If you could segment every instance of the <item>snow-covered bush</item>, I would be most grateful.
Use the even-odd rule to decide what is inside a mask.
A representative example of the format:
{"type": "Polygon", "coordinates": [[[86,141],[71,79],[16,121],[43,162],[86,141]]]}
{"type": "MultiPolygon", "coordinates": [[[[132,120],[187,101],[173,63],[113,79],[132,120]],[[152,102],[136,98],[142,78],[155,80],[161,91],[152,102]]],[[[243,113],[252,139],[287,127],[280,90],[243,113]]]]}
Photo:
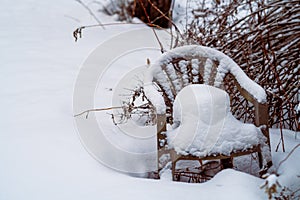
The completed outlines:
{"type": "MultiPolygon", "coordinates": [[[[268,93],[269,112],[270,114],[269,125],[274,127],[287,128],[293,130],[297,130],[297,120],[295,120],[296,113],[294,109],[299,102],[300,95],[298,90],[300,77],[299,73],[300,69],[299,61],[300,55],[300,10],[299,1],[295,0],[277,0],[273,1],[265,0],[244,0],[240,1],[232,0],[206,2],[208,1],[198,1],[198,8],[192,7],[193,20],[190,21],[183,35],[180,45],[193,44],[198,44],[215,48],[225,53],[238,63],[249,77],[261,85],[268,93]]],[[[246,100],[237,95],[235,96],[231,95],[232,101],[233,112],[235,116],[246,121],[252,121],[252,106],[247,104],[246,100]],[[248,110],[244,109],[248,106],[248,110]]],[[[236,94],[234,87],[230,87],[226,90],[231,94],[236,94]]]]}

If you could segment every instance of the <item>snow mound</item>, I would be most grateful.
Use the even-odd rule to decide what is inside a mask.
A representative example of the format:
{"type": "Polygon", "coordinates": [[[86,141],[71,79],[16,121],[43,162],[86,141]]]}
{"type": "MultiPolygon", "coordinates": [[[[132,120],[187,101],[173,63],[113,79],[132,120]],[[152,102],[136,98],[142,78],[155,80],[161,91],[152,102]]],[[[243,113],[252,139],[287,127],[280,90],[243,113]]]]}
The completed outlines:
{"type": "Polygon", "coordinates": [[[230,104],[229,95],[223,90],[213,87],[213,86],[193,84],[185,87],[176,97],[174,104],[174,129],[167,132],[168,138],[168,143],[170,148],[174,148],[178,153],[184,155],[191,154],[197,156],[204,156],[218,154],[228,155],[232,152],[239,151],[244,151],[259,144],[264,145],[266,140],[261,131],[261,130],[252,124],[245,124],[234,118],[230,111],[230,104]]]}

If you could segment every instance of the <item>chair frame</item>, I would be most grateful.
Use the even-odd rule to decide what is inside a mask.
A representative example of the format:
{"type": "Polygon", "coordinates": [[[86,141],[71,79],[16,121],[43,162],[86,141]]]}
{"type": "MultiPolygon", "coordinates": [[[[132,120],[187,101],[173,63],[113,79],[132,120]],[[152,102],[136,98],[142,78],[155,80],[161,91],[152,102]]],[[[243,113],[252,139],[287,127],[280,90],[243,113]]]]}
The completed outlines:
{"type": "MultiPolygon", "coordinates": [[[[241,152],[231,153],[230,156],[221,154],[217,155],[213,155],[204,157],[199,157],[191,155],[178,155],[174,149],[167,149],[166,146],[161,146],[160,143],[161,140],[167,141],[166,135],[167,127],[166,129],[167,121],[166,114],[157,114],[157,139],[158,169],[157,173],[159,176],[159,173],[162,168],[159,158],[166,153],[170,154],[172,165],[172,177],[173,181],[180,181],[176,176],[176,163],[180,160],[196,160],[200,161],[207,160],[220,160],[230,166],[224,168],[232,168],[232,164],[229,163],[235,157],[243,156],[248,154],[257,153],[258,157],[259,166],[262,170],[260,174],[264,174],[266,172],[261,168],[263,168],[263,160],[261,152],[260,145],[254,147],[248,150],[241,152]]],[[[254,105],[255,113],[255,126],[267,125],[268,121],[268,105],[266,104],[258,103],[247,91],[240,87],[236,80],[235,84],[239,90],[242,96],[254,105]]],[[[261,130],[267,139],[268,145],[270,144],[269,133],[268,127],[261,130]]],[[[272,165],[270,162],[268,168],[272,165]]]]}
{"type": "MultiPolygon", "coordinates": [[[[230,156],[220,154],[203,157],[198,157],[191,155],[178,155],[174,149],[168,149],[165,142],[162,146],[161,141],[167,141],[165,132],[167,131],[167,117],[166,112],[162,113],[158,113],[156,117],[157,123],[157,178],[159,178],[159,172],[163,169],[164,165],[160,160],[161,156],[165,154],[169,154],[171,159],[172,165],[172,176],[174,181],[179,180],[176,177],[176,163],[180,160],[198,160],[202,163],[202,160],[220,160],[224,162],[227,167],[232,167],[232,159],[235,157],[241,156],[254,153],[258,154],[259,167],[261,168],[261,174],[264,174],[272,165],[272,161],[268,161],[267,166],[263,166],[263,159],[260,147],[259,145],[245,151],[232,153],[230,156]]],[[[235,77],[231,72],[227,72],[226,75],[229,75],[232,80],[234,80],[234,84],[242,96],[254,106],[255,124],[256,126],[260,126],[264,125],[264,128],[262,128],[262,132],[267,139],[267,143],[270,147],[270,142],[268,124],[268,104],[264,102],[259,102],[250,92],[243,88],[235,77]]],[[[194,56],[170,56],[166,55],[166,56],[155,63],[156,67],[162,69],[171,63],[176,62],[180,60],[191,60],[195,58],[194,56]]],[[[201,49],[199,50],[205,49],[206,50],[210,48],[194,45],[190,45],[190,47],[184,47],[182,48],[201,49]]],[[[156,83],[156,86],[160,84],[154,78],[149,81],[156,83]]],[[[208,50],[208,54],[203,56],[206,60],[210,55],[208,50]]],[[[215,69],[212,69],[213,72],[219,66],[215,66],[215,69]]],[[[212,85],[213,81],[210,81],[208,84],[212,85]]],[[[231,62],[238,66],[234,61],[231,62]]],[[[166,54],[172,54],[172,49],[171,52],[166,54]]],[[[192,81],[190,84],[194,84],[192,81]]],[[[164,97],[165,100],[168,97],[164,97]]],[[[222,55],[226,56],[225,54],[222,55]]]]}

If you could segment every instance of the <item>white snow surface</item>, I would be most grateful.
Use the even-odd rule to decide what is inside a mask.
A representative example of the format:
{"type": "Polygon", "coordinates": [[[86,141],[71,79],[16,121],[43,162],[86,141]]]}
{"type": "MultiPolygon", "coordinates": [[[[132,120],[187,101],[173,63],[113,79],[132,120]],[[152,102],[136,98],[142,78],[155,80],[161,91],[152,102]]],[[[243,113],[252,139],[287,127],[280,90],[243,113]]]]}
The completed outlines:
{"type": "MultiPolygon", "coordinates": [[[[178,183],[167,180],[155,180],[136,178],[125,174],[121,174],[102,165],[92,158],[82,146],[78,137],[73,123],[72,100],[73,86],[81,64],[90,52],[100,43],[117,33],[136,27],[128,26],[116,26],[96,29],[84,30],[84,38],[75,43],[72,37],[72,32],[77,26],[96,23],[84,8],[75,1],[60,0],[44,1],[22,0],[9,1],[5,0],[1,2],[0,13],[0,55],[1,59],[0,88],[1,93],[0,103],[1,109],[0,132],[0,200],[64,200],[68,199],[77,200],[83,200],[104,199],[108,200],[127,199],[133,200],[148,199],[209,199],[214,200],[223,199],[240,200],[267,199],[266,195],[259,187],[263,180],[244,173],[233,170],[225,170],[216,175],[211,181],[203,184],[192,184],[178,183]]],[[[299,180],[295,178],[295,174],[299,174],[299,158],[300,152],[296,151],[280,169],[280,183],[287,185],[299,186],[299,180]]],[[[285,137],[287,152],[300,140],[292,137],[285,137]]],[[[273,159],[276,166],[288,153],[274,153],[273,159]]],[[[280,139],[278,130],[273,130],[272,141],[275,147],[280,139]]],[[[111,22],[112,18],[100,14],[100,19],[104,22],[111,22]]],[[[287,131],[288,136],[294,134],[287,131]]],[[[91,0],[88,5],[93,5],[91,0]]]]}
{"type": "MultiPolygon", "coordinates": [[[[190,154],[201,157],[204,156],[221,154],[228,155],[232,152],[240,151],[244,151],[257,145],[266,146],[266,139],[259,128],[251,124],[242,123],[233,116],[230,110],[230,102],[228,93],[223,90],[212,86],[201,84],[193,84],[185,87],[176,97],[174,104],[174,122],[177,127],[167,132],[168,138],[168,143],[170,147],[175,149],[177,153],[185,155],[190,154]]],[[[270,159],[270,155],[264,155],[269,159],[270,159]]]]}

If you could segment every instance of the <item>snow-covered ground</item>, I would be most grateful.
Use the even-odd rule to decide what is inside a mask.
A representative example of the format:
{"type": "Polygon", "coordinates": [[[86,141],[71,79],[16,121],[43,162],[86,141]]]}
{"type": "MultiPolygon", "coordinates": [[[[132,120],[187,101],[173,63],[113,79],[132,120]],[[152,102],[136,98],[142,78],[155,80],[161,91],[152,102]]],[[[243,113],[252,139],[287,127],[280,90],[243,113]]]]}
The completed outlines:
{"type": "MultiPolygon", "coordinates": [[[[100,164],[87,153],[80,142],[74,123],[72,104],[73,89],[77,75],[84,60],[97,45],[116,34],[138,26],[114,26],[108,27],[104,30],[99,28],[84,30],[84,38],[75,43],[72,34],[73,30],[79,26],[93,22],[92,16],[77,2],[70,0],[61,1],[57,0],[48,1],[18,0],[13,1],[2,0],[0,10],[0,56],[1,60],[0,77],[0,101],[1,109],[0,132],[0,200],[71,199],[85,200],[96,199],[250,199],[267,199],[267,195],[258,187],[265,181],[244,173],[233,170],[225,170],[215,176],[213,180],[202,184],[189,184],[172,182],[167,178],[158,181],[133,177],[116,172],[100,164]]],[[[279,171],[282,175],[281,184],[299,186],[299,180],[295,175],[300,175],[299,154],[299,149],[288,160],[279,171]]],[[[287,151],[300,142],[291,133],[285,138],[287,151]]],[[[273,146],[277,145],[280,135],[276,129],[271,135],[273,146]]],[[[288,154],[277,153],[273,155],[275,165],[288,154]]],[[[101,20],[107,22],[113,21],[110,17],[101,15],[101,20]]]]}

